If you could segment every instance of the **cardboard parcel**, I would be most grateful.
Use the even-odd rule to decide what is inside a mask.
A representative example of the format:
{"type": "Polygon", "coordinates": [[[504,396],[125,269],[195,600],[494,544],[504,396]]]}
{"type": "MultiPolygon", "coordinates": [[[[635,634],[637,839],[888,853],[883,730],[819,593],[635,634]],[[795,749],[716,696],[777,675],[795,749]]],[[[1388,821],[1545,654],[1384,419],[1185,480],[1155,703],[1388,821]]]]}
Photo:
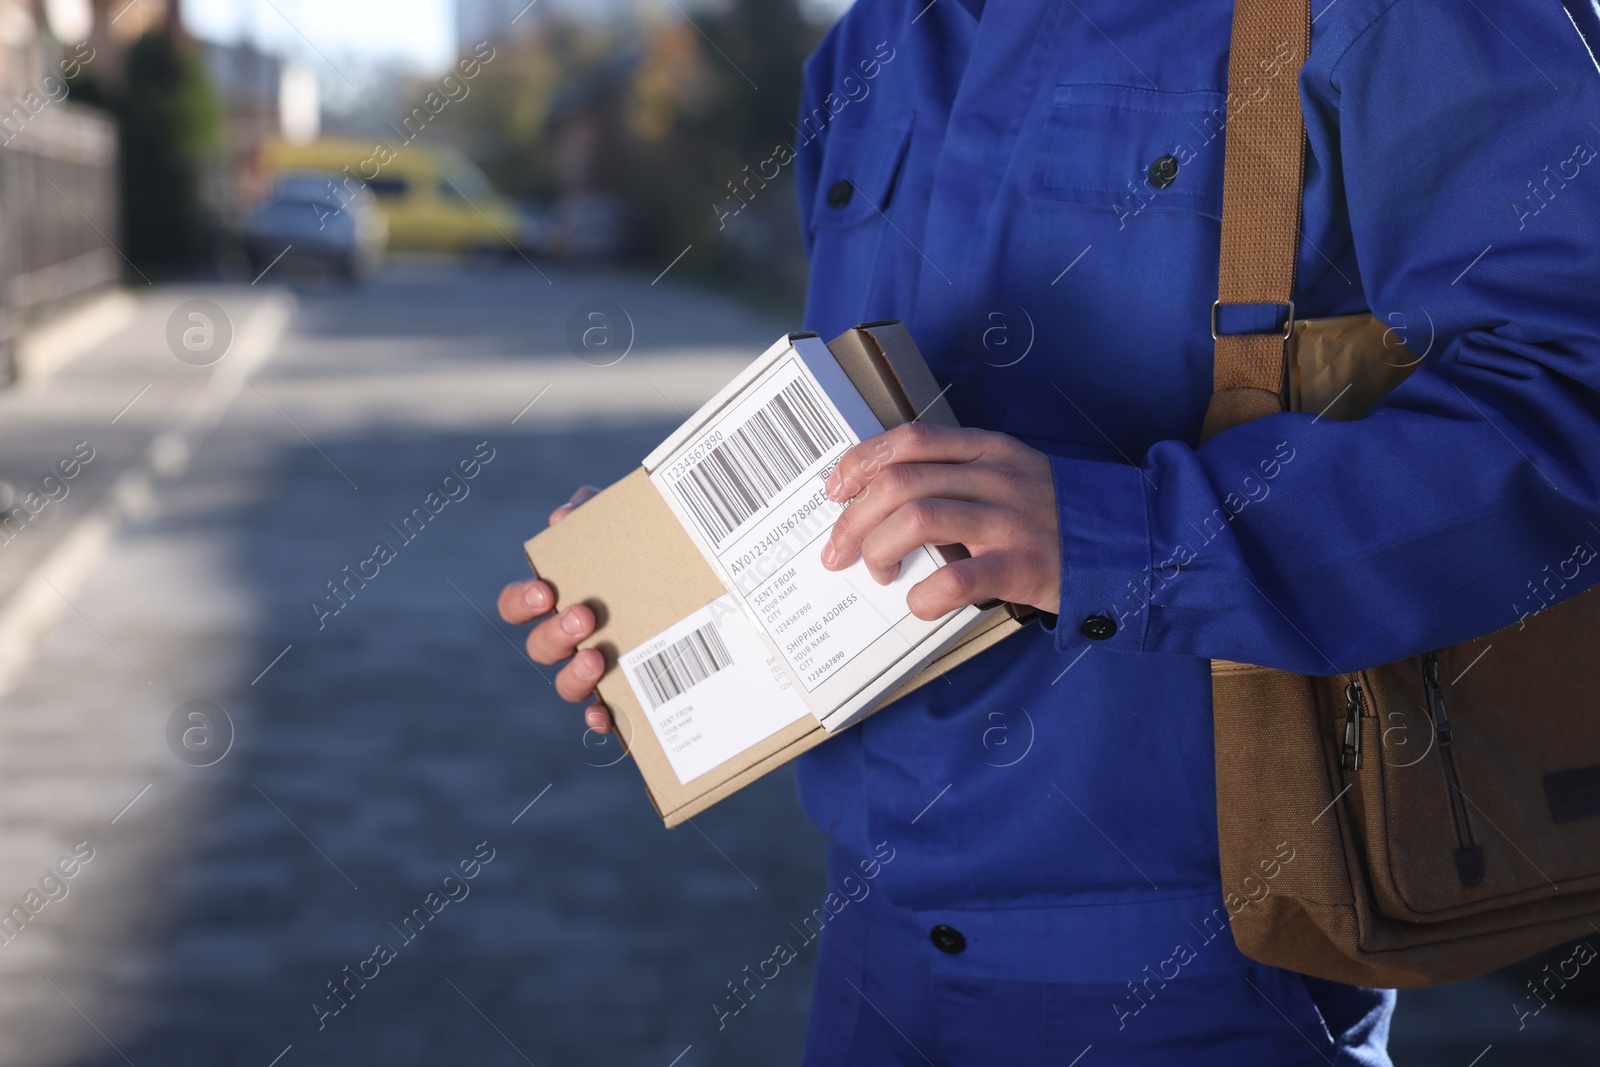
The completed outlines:
{"type": "Polygon", "coordinates": [[[936,621],[919,620],[906,608],[906,592],[935,569],[966,554],[959,546],[924,546],[906,557],[894,582],[880,587],[860,562],[835,573],[822,568],[819,551],[841,507],[825,498],[823,481],[847,447],[914,418],[954,427],[956,419],[902,323],[884,322],[858,326],[826,345],[814,334],[788,334],[755,360],[630,473],[525,545],[534,572],[555,588],[559,608],[583,601],[595,611],[598,628],[583,646],[599,649],[607,666],[597,686],[666,826],[674,826],[1027,624],[1033,610],[1000,603],[964,607],[936,621]]]}

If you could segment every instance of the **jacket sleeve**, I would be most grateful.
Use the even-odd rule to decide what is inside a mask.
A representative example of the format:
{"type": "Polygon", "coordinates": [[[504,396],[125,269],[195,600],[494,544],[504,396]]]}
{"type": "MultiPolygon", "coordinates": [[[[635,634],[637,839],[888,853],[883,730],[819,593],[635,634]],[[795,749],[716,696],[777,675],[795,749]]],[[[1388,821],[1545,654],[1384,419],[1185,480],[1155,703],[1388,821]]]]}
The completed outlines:
{"type": "Polygon", "coordinates": [[[1053,458],[1062,534],[1063,591],[1056,643],[1064,653],[1087,647],[1206,656],[1319,674],[1360,669],[1493,632],[1600,581],[1600,245],[1600,73],[1573,20],[1557,5],[1480,2],[1474,5],[1394,4],[1330,61],[1307,65],[1301,87],[1313,148],[1342,181],[1368,307],[1418,309],[1404,339],[1426,361],[1364,420],[1340,423],[1309,413],[1277,413],[1225,431],[1201,447],[1165,440],[1136,465],[1053,458]]]}

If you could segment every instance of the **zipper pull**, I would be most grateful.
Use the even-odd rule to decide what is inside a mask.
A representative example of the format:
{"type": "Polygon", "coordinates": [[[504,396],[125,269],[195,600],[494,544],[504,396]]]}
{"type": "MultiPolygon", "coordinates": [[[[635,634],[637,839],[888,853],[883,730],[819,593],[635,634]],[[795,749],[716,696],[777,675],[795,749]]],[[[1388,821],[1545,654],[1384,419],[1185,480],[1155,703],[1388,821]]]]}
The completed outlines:
{"type": "Polygon", "coordinates": [[[1437,655],[1429,654],[1424,660],[1424,680],[1430,715],[1433,720],[1440,745],[1445,748],[1453,743],[1453,731],[1439,681],[1437,655]]]}
{"type": "Polygon", "coordinates": [[[1362,690],[1359,680],[1352,679],[1345,688],[1346,703],[1341,765],[1344,771],[1359,771],[1361,743],[1360,728],[1361,696],[1362,690]]]}

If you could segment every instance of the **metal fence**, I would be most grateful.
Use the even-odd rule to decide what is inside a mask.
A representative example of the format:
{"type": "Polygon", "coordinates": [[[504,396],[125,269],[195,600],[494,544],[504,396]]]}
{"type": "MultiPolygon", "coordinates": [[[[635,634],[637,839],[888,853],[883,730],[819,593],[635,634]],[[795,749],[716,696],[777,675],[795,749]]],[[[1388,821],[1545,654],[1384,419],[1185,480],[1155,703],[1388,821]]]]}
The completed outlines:
{"type": "Polygon", "coordinates": [[[15,341],[21,330],[66,301],[118,279],[122,262],[114,244],[119,230],[117,133],[113,122],[101,112],[63,100],[49,100],[35,110],[21,105],[0,116],[0,383],[15,377],[15,341]]]}

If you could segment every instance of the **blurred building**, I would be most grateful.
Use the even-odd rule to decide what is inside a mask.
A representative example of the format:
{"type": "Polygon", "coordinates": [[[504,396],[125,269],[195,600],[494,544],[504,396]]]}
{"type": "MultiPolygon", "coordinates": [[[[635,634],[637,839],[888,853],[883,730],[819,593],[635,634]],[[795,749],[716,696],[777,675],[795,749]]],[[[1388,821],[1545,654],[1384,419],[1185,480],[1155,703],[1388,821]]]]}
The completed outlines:
{"type": "Polygon", "coordinates": [[[282,125],[281,101],[286,67],[281,59],[247,42],[232,44],[197,41],[204,67],[222,113],[220,157],[207,175],[206,198],[225,222],[234,223],[243,210],[266,195],[266,181],[260,163],[261,147],[280,136],[282,125]]]}
{"type": "Polygon", "coordinates": [[[101,59],[92,44],[94,12],[86,5],[0,0],[0,384],[15,377],[15,344],[21,329],[71,301],[117,280],[123,265],[110,237],[118,232],[117,132],[112,121],[102,112],[68,101],[68,82],[101,59]],[[79,38],[65,44],[56,34],[79,38]]]}

